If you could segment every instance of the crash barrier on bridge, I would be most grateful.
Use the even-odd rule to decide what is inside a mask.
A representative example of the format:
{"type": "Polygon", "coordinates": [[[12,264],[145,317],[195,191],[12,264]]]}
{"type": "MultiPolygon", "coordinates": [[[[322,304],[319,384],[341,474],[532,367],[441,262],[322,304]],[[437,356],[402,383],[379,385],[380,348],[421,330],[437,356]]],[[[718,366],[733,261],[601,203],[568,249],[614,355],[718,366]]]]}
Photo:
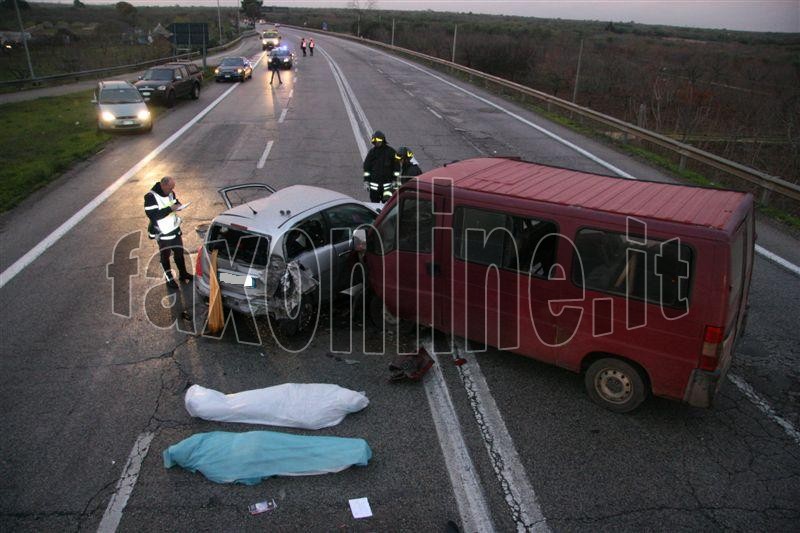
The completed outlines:
{"type": "MultiPolygon", "coordinates": [[[[0,89],[15,87],[21,90],[36,88],[61,81],[79,81],[83,79],[99,79],[107,75],[135,72],[142,69],[172,61],[202,58],[202,52],[190,52],[133,64],[114,66],[43,77],[29,78],[18,80],[0,81],[0,89]]],[[[235,39],[222,45],[207,49],[208,55],[228,49],[239,43],[245,38],[257,35],[256,31],[249,31],[242,34],[235,39]]]]}
{"type": "Polygon", "coordinates": [[[486,84],[490,83],[543,103],[549,113],[555,108],[570,117],[577,117],[583,126],[589,121],[602,125],[600,129],[604,135],[614,138],[618,137],[625,142],[645,142],[678,159],[679,170],[685,170],[690,161],[718,171],[714,178],[724,180],[734,187],[748,190],[756,195],[762,204],[774,203],[796,214],[800,211],[800,185],[782,179],[680,142],[660,134],[520,84],[442,59],[404,48],[347,34],[327,31],[310,30],[305,27],[283,25],[301,31],[333,36],[381,48],[422,60],[428,63],[467,75],[470,82],[475,78],[482,79],[486,84]],[[773,198],[773,193],[783,198],[773,198]]]}

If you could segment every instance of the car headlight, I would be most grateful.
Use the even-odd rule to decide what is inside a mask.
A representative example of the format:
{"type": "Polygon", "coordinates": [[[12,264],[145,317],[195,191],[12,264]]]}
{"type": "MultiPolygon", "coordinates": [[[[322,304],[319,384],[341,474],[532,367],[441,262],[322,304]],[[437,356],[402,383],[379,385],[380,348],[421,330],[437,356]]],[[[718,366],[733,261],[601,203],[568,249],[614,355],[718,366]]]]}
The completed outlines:
{"type": "Polygon", "coordinates": [[[162,91],[164,91],[166,89],[166,85],[160,85],[162,86],[158,86],[157,90],[162,91]]]}
{"type": "Polygon", "coordinates": [[[283,62],[289,62],[290,60],[289,58],[285,58],[284,57],[283,62]]]}
{"type": "Polygon", "coordinates": [[[215,68],[215,71],[214,69],[215,74],[219,74],[220,73],[220,69],[219,68],[215,68]]]}
{"type": "Polygon", "coordinates": [[[101,114],[101,119],[106,122],[112,122],[117,119],[116,118],[111,112],[107,111],[103,111],[101,114]]]}
{"type": "Polygon", "coordinates": [[[266,39],[262,39],[262,44],[267,44],[267,40],[266,39]]]}
{"type": "Polygon", "coordinates": [[[138,112],[137,115],[138,119],[144,121],[149,119],[150,117],[150,111],[145,109],[138,112]]]}
{"type": "Polygon", "coordinates": [[[242,73],[243,71],[243,69],[241,68],[237,68],[237,73],[242,73]]]}

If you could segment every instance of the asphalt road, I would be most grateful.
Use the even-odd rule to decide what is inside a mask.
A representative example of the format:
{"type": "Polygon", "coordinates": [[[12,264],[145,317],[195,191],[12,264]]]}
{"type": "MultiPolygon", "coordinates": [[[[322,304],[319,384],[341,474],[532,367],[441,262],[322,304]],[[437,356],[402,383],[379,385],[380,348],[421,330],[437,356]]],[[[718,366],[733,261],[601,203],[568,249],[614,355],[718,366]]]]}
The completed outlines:
{"type": "MultiPolygon", "coordinates": [[[[726,383],[716,407],[707,411],[652,398],[632,415],[615,415],[594,405],[584,394],[581,376],[503,352],[463,353],[468,363],[457,367],[445,353],[423,384],[386,384],[391,351],[380,356],[353,349],[351,365],[328,356],[332,338],[341,340],[347,310],[334,308],[310,346],[294,354],[267,338],[261,346],[238,343],[231,332],[220,340],[192,336],[179,310],[193,310],[191,288],[185,287],[172,306],[160,281],[155,244],[146,239],[141,197],[164,173],[176,177],[178,198],[194,203],[184,217],[184,240],[191,251],[200,245],[192,229],[224,209],[216,188],[259,180],[279,188],[298,183],[320,185],[366,200],[360,181],[360,152],[340,89],[350,93],[357,132],[365,142],[371,128],[384,130],[392,146],[411,145],[424,170],[467,156],[512,154],[545,163],[609,174],[605,167],[456,86],[524,117],[639,178],[669,180],[655,170],[443,74],[431,75],[358,44],[315,35],[318,49],[270,87],[263,62],[248,83],[208,85],[198,101],[184,101],[161,117],[150,135],[124,136],[0,219],[0,272],[10,266],[166,140],[174,139],[109,197],[0,288],[0,403],[0,529],[19,531],[97,530],[121,478],[134,485],[119,520],[118,531],[212,531],[269,530],[443,531],[449,519],[469,530],[758,530],[791,531],[800,523],[800,398],[798,308],[800,279],[787,270],[757,256],[751,298],[751,317],[731,371],[763,401],[758,405],[732,382],[726,383]],[[324,476],[271,478],[255,486],[213,484],[198,474],[163,467],[161,451],[198,431],[252,431],[253,426],[207,422],[189,417],[183,406],[183,392],[191,382],[229,393],[287,382],[327,382],[366,392],[371,405],[336,426],[313,434],[365,438],[374,452],[370,465],[324,476]],[[105,270],[117,245],[135,239],[138,268],[130,269],[131,316],[114,315],[124,291],[114,290],[105,270]],[[375,516],[353,520],[347,501],[367,496],[375,516]],[[278,509],[250,517],[247,505],[274,498],[278,509]],[[216,106],[177,137],[170,137],[215,101],[216,106]],[[143,460],[137,478],[125,467],[130,455],[143,460]],[[137,454],[133,444],[151,436],[148,452],[137,454]],[[268,142],[274,142],[262,169],[256,168],[268,142]]],[[[759,224],[759,243],[799,265],[797,240],[768,225],[759,224]]],[[[254,39],[245,51],[257,60],[262,51],[254,39]]],[[[285,29],[286,40],[299,42],[299,32],[285,29]]]]}

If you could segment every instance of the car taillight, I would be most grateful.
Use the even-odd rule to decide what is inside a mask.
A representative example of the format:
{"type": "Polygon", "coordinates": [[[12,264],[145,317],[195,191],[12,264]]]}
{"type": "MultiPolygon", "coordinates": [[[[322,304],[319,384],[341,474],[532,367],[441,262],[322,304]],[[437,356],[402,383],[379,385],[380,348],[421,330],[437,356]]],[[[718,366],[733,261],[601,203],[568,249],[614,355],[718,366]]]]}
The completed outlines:
{"type": "Polygon", "coordinates": [[[202,258],[203,252],[203,246],[201,245],[198,249],[195,267],[195,276],[202,277],[203,275],[203,262],[202,258]]]}
{"type": "Polygon", "coordinates": [[[716,369],[719,362],[719,357],[722,349],[722,345],[724,337],[723,327],[711,326],[706,325],[704,333],[704,338],[699,367],[703,370],[712,371],[716,369]]]}

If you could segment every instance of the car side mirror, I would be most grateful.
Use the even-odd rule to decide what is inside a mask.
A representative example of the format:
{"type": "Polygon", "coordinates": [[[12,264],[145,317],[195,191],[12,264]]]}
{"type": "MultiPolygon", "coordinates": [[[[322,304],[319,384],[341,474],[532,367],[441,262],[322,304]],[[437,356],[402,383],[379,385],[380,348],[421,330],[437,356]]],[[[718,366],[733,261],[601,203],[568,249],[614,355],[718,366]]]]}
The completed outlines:
{"type": "Polygon", "coordinates": [[[143,79],[143,75],[139,75],[137,78],[138,80],[142,80],[143,79]]]}
{"type": "Polygon", "coordinates": [[[180,75],[176,75],[175,78],[176,82],[177,80],[181,80],[182,78],[182,76],[180,75]]]}
{"type": "Polygon", "coordinates": [[[357,252],[361,253],[366,251],[367,245],[367,238],[366,229],[362,228],[358,228],[353,232],[352,245],[352,249],[357,252]]]}

